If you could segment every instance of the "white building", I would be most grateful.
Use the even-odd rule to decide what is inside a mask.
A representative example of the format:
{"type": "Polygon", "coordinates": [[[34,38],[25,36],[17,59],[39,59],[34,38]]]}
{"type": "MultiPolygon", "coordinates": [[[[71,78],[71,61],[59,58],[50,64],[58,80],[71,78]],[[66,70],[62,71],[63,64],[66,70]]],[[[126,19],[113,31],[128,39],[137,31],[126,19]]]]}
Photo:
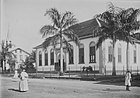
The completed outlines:
{"type": "Polygon", "coordinates": [[[20,48],[14,48],[16,49],[11,49],[10,53],[11,51],[15,56],[16,64],[15,69],[18,69],[19,68],[19,64],[20,64],[25,61],[25,59],[31,54],[29,53],[24,50],[20,48]]]}
{"type": "MultiPolygon", "coordinates": [[[[90,66],[98,72],[100,73],[104,73],[106,68],[106,72],[112,72],[112,46],[109,39],[103,42],[102,46],[96,50],[96,46],[95,46],[98,40],[98,38],[97,37],[93,37],[93,32],[97,26],[99,26],[101,23],[95,19],[93,19],[74,25],[73,28],[74,30],[79,37],[80,41],[80,47],[76,46],[71,40],[70,43],[72,44],[73,48],[73,50],[71,54],[70,54],[65,50],[67,49],[63,49],[63,53],[64,63],[66,66],[64,70],[65,71],[81,71],[83,66],[87,67],[90,66]]],[[[50,46],[45,49],[43,49],[42,44],[36,47],[35,46],[36,52],[36,58],[37,70],[40,71],[55,71],[55,63],[61,62],[60,61],[60,52],[59,45],[55,47],[57,48],[54,50],[53,46],[50,46]]],[[[124,71],[126,71],[126,42],[118,41],[117,42],[115,46],[115,59],[116,69],[117,73],[123,74],[121,73],[124,71]]],[[[137,45],[131,45],[130,43],[129,48],[129,70],[137,71],[138,68],[140,71],[140,45],[136,44],[137,45]]]]}

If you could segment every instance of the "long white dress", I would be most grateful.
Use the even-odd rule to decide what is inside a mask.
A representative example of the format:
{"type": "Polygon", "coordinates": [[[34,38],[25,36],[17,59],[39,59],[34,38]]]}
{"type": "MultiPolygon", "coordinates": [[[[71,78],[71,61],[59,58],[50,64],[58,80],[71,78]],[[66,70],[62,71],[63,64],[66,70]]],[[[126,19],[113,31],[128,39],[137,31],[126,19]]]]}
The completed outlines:
{"type": "Polygon", "coordinates": [[[15,72],[15,73],[13,78],[16,79],[17,79],[19,74],[18,73],[16,69],[15,72]]]}
{"type": "Polygon", "coordinates": [[[27,73],[23,71],[24,72],[21,72],[20,76],[19,89],[21,91],[25,91],[29,90],[28,83],[28,74],[27,73]]]}
{"type": "Polygon", "coordinates": [[[125,77],[125,85],[128,86],[126,85],[131,86],[131,73],[127,73],[125,77]]]}

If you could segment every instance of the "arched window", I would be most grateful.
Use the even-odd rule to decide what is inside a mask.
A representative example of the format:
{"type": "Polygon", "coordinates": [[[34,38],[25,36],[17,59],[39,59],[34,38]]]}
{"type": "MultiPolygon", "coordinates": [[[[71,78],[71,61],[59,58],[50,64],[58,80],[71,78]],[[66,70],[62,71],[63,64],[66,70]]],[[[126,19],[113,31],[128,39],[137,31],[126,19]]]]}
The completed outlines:
{"type": "Polygon", "coordinates": [[[48,53],[46,49],[45,54],[45,66],[49,65],[48,64],[48,53]]]}
{"type": "Polygon", "coordinates": [[[108,62],[112,62],[112,48],[113,50],[112,46],[109,46],[108,49],[108,62]]]}
{"type": "Polygon", "coordinates": [[[50,61],[51,63],[49,64],[54,65],[54,51],[55,50],[51,49],[50,54],[50,61]]]}
{"type": "Polygon", "coordinates": [[[40,50],[39,55],[39,66],[42,66],[42,52],[40,50]]]}
{"type": "Polygon", "coordinates": [[[135,45],[134,52],[134,63],[138,63],[137,62],[136,58],[137,60],[137,54],[136,47],[135,45]]]}
{"type": "Polygon", "coordinates": [[[95,42],[91,42],[89,46],[89,51],[90,49],[89,53],[90,51],[89,55],[90,59],[90,63],[95,63],[96,61],[96,53],[95,42]]]}
{"type": "Polygon", "coordinates": [[[71,51],[69,51],[69,64],[74,64],[74,60],[72,59],[74,59],[73,54],[73,48],[72,46],[71,51]]]}
{"type": "Polygon", "coordinates": [[[82,44],[80,44],[79,51],[79,64],[83,64],[84,62],[84,45],[82,44]]]}
{"type": "Polygon", "coordinates": [[[118,50],[118,62],[121,63],[122,61],[122,54],[121,45],[119,43],[118,50]]]}

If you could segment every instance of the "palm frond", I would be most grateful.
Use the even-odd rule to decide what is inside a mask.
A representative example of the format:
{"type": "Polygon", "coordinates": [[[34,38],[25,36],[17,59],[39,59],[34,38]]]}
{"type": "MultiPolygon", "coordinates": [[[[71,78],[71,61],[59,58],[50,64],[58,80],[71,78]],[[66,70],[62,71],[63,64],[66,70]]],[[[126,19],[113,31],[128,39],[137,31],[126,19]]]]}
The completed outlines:
{"type": "Polygon", "coordinates": [[[45,15],[49,15],[52,20],[54,24],[54,26],[55,26],[59,28],[60,27],[60,23],[61,15],[56,8],[52,8],[48,10],[47,10],[45,14],[43,15],[47,16],[45,15]]]}
{"type": "Polygon", "coordinates": [[[73,47],[65,38],[63,38],[63,42],[65,46],[64,48],[66,48],[66,49],[69,53],[73,52],[71,51],[73,47]]]}
{"type": "Polygon", "coordinates": [[[78,45],[79,47],[80,44],[78,36],[76,35],[72,29],[67,29],[63,31],[63,35],[65,36],[72,41],[74,41],[76,45],[78,45]]]}
{"type": "Polygon", "coordinates": [[[71,14],[73,14],[69,11],[66,11],[62,17],[61,22],[63,25],[65,22],[67,17],[71,14]]]}
{"type": "Polygon", "coordinates": [[[110,38],[109,37],[104,35],[105,36],[100,36],[96,45],[96,49],[98,49],[106,39],[110,38]]]}
{"type": "Polygon", "coordinates": [[[46,37],[48,35],[53,35],[57,32],[57,28],[53,27],[55,26],[48,25],[43,26],[40,30],[41,35],[42,33],[42,37],[46,37]]]}
{"type": "Polygon", "coordinates": [[[46,39],[43,43],[44,44],[42,44],[44,49],[50,45],[54,45],[52,46],[56,45],[58,40],[59,40],[60,36],[60,34],[57,34],[51,37],[47,38],[46,39]]]}
{"type": "Polygon", "coordinates": [[[76,22],[77,24],[77,19],[73,17],[75,16],[70,12],[66,12],[63,16],[62,21],[61,19],[62,27],[63,28],[67,28],[75,24],[76,22]]]}

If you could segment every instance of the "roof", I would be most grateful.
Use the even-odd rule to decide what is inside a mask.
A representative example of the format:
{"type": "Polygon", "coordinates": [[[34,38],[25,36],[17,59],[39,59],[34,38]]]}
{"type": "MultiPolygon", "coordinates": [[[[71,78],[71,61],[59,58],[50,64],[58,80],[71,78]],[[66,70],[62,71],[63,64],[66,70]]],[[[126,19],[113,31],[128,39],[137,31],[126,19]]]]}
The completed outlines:
{"type": "MultiPolygon", "coordinates": [[[[95,28],[99,27],[100,25],[104,25],[102,21],[100,19],[98,22],[98,20],[94,18],[95,19],[91,19],[80,23],[74,25],[69,28],[72,29],[73,29],[75,33],[76,34],[77,34],[79,38],[81,38],[85,37],[86,38],[88,36],[92,36],[93,34],[93,30],[94,32],[95,28]]],[[[35,47],[34,48],[34,49],[41,48],[43,44],[42,42],[42,44],[35,47]]]]}
{"type": "Polygon", "coordinates": [[[12,50],[9,52],[17,51],[15,50],[20,50],[24,52],[29,55],[31,54],[29,53],[24,50],[20,48],[17,48],[12,50]]]}
{"type": "Polygon", "coordinates": [[[74,32],[79,36],[77,37],[82,37],[90,35],[93,35],[93,30],[97,27],[99,27],[99,25],[96,19],[94,19],[96,18],[92,19],[79,23],[72,26],[70,28],[74,30],[74,32]]]}

